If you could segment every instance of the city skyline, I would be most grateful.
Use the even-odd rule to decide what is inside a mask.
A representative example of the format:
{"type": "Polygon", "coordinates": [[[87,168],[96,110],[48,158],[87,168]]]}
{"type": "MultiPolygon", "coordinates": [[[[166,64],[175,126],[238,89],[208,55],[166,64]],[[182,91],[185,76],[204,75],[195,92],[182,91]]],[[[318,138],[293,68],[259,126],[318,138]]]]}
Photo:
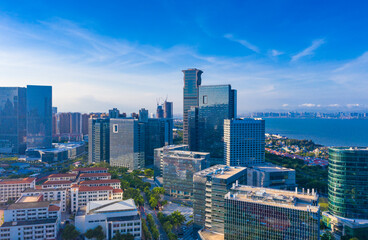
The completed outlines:
{"type": "Polygon", "coordinates": [[[36,9],[31,3],[18,4],[10,1],[0,4],[0,54],[2,55],[0,86],[53,85],[53,102],[60,112],[99,112],[116,107],[123,112],[131,112],[144,107],[155,113],[157,97],[166,97],[174,103],[174,115],[182,114],[182,70],[197,68],[203,71],[202,78],[206,85],[231,84],[238,92],[238,113],[272,110],[349,111],[359,111],[367,108],[367,85],[363,82],[368,76],[367,67],[368,63],[367,42],[368,35],[361,31],[368,21],[364,11],[364,2],[342,5],[341,1],[333,4],[316,2],[298,3],[287,1],[280,3],[270,2],[264,5],[238,2],[234,5],[218,2],[211,4],[205,2],[185,5],[174,3],[146,3],[144,7],[136,3],[124,3],[114,2],[104,6],[95,2],[79,2],[68,8],[71,2],[55,3],[42,2],[36,9]]]}

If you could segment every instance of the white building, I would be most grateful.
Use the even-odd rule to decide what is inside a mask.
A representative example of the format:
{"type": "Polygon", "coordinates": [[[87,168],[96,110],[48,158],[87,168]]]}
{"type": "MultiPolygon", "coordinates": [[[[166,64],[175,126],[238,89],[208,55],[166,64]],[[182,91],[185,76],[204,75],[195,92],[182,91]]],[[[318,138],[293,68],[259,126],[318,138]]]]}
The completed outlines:
{"type": "Polygon", "coordinates": [[[0,202],[6,202],[9,200],[16,200],[20,197],[22,192],[26,189],[30,188],[34,189],[35,187],[35,182],[36,178],[24,178],[20,179],[0,179],[0,202]]]}
{"type": "Polygon", "coordinates": [[[231,166],[251,166],[256,164],[260,164],[265,162],[265,120],[257,118],[256,119],[248,118],[243,119],[228,119],[224,120],[224,143],[225,141],[224,156],[226,165],[231,166]]]}
{"type": "Polygon", "coordinates": [[[86,207],[84,211],[78,211],[78,212],[75,218],[75,225],[78,231],[84,234],[87,230],[96,228],[98,226],[102,227],[106,235],[106,239],[112,239],[117,232],[124,234],[130,233],[137,239],[141,239],[142,234],[141,227],[141,220],[138,214],[137,208],[132,198],[124,201],[109,200],[103,201],[97,201],[89,202],[86,207]]]}
{"type": "Polygon", "coordinates": [[[88,168],[77,168],[72,170],[71,173],[77,174],[88,173],[107,173],[108,169],[107,168],[99,167],[92,167],[88,168]]]}
{"type": "Polygon", "coordinates": [[[66,180],[64,181],[47,181],[42,184],[42,189],[70,189],[73,183],[74,182],[66,180]]]}
{"type": "Polygon", "coordinates": [[[20,202],[9,205],[6,209],[2,211],[2,216],[3,222],[0,228],[0,240],[4,240],[23,239],[27,240],[40,239],[56,239],[60,224],[61,208],[56,204],[43,201],[41,202],[20,202]]]}
{"type": "Polygon", "coordinates": [[[63,173],[65,174],[52,174],[48,176],[48,181],[75,181],[77,177],[77,174],[63,173]]]}
{"type": "Polygon", "coordinates": [[[79,177],[78,181],[95,180],[104,180],[111,179],[111,174],[109,173],[81,173],[79,176],[79,177]]]}
{"type": "Polygon", "coordinates": [[[114,188],[115,189],[120,189],[121,187],[121,181],[118,179],[108,179],[104,180],[89,180],[80,182],[79,186],[91,186],[89,187],[96,186],[110,186],[114,188]]]}
{"type": "Polygon", "coordinates": [[[27,189],[22,193],[22,197],[28,197],[35,196],[33,197],[42,196],[43,201],[60,201],[61,212],[65,212],[66,211],[67,201],[67,197],[68,197],[66,189],[27,189]]]}
{"type": "Polygon", "coordinates": [[[89,202],[94,201],[117,200],[122,200],[123,198],[123,190],[121,189],[114,189],[113,187],[109,186],[96,186],[92,187],[88,186],[83,186],[73,185],[73,186],[70,191],[70,197],[71,211],[73,212],[77,212],[79,208],[86,206],[89,202]]]}

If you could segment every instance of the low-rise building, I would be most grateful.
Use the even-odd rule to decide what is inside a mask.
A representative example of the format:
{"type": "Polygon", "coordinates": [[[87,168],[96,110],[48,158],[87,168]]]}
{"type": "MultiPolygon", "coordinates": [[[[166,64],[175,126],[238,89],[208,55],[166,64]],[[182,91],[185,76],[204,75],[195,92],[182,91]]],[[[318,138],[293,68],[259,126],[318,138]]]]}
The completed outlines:
{"type": "Polygon", "coordinates": [[[64,181],[47,181],[45,182],[41,185],[42,189],[70,189],[73,183],[74,182],[66,180],[64,181]]]}
{"type": "Polygon", "coordinates": [[[106,235],[106,239],[112,239],[118,231],[122,234],[127,234],[129,233],[133,235],[135,239],[142,239],[141,220],[134,202],[133,199],[123,201],[119,200],[91,201],[84,208],[77,212],[75,219],[75,224],[78,231],[84,233],[90,229],[94,229],[98,226],[102,227],[106,235]]]}
{"type": "Polygon", "coordinates": [[[85,168],[77,168],[72,170],[71,173],[77,174],[84,173],[107,173],[108,169],[107,168],[99,167],[89,167],[85,168]]]}
{"type": "Polygon", "coordinates": [[[87,186],[83,186],[73,185],[70,191],[70,197],[71,211],[73,212],[77,212],[79,208],[86,206],[89,202],[94,201],[117,200],[122,200],[123,198],[123,190],[121,189],[114,189],[113,187],[109,186],[92,186],[94,187],[87,186]]]}
{"type": "Polygon", "coordinates": [[[118,179],[108,179],[104,180],[88,180],[80,182],[79,186],[91,186],[89,187],[98,186],[110,186],[114,188],[115,189],[120,189],[121,187],[121,181],[118,179]]]}
{"type": "Polygon", "coordinates": [[[24,197],[29,196],[27,197],[36,196],[34,197],[42,196],[42,200],[45,201],[60,201],[61,212],[65,212],[66,210],[68,197],[67,190],[65,189],[55,189],[51,188],[49,189],[27,189],[22,193],[22,197],[24,197]]]}
{"type": "Polygon", "coordinates": [[[79,176],[78,181],[95,180],[104,180],[111,179],[111,174],[109,173],[81,173],[79,176]]]}
{"type": "Polygon", "coordinates": [[[304,239],[316,240],[320,239],[320,208],[318,204],[318,196],[313,190],[303,193],[291,191],[254,187],[235,184],[229,193],[225,195],[225,239],[230,240],[261,239],[285,239],[306,240],[304,239]]]}
{"type": "Polygon", "coordinates": [[[48,176],[48,181],[75,181],[77,177],[77,174],[63,173],[65,174],[52,174],[48,176]]]}
{"type": "Polygon", "coordinates": [[[34,189],[35,187],[36,178],[21,178],[19,179],[0,179],[0,202],[7,202],[8,200],[12,200],[14,201],[18,199],[21,195],[22,192],[26,189],[30,188],[34,189]]]}

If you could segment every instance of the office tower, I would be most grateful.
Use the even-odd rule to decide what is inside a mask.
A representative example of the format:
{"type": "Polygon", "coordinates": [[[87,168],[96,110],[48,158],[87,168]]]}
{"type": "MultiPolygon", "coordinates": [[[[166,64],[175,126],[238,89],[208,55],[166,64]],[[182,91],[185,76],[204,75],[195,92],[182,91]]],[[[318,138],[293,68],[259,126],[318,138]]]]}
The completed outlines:
{"type": "Polygon", "coordinates": [[[56,114],[52,114],[52,133],[53,137],[57,135],[58,133],[57,115],[56,114]]]}
{"type": "Polygon", "coordinates": [[[58,112],[57,107],[52,107],[52,114],[57,114],[58,112]]]}
{"type": "Polygon", "coordinates": [[[198,122],[198,107],[196,107],[192,106],[190,110],[188,112],[188,145],[191,151],[198,151],[199,149],[199,135],[202,133],[199,133],[198,122]]]}
{"type": "Polygon", "coordinates": [[[346,148],[342,147],[340,148],[330,148],[329,151],[328,185],[329,193],[328,197],[329,199],[329,209],[330,213],[343,218],[362,219],[368,219],[368,193],[367,189],[368,183],[368,148],[346,148]]]}
{"type": "Polygon", "coordinates": [[[88,124],[89,114],[82,114],[82,134],[84,135],[88,135],[88,124]]]}
{"type": "Polygon", "coordinates": [[[157,118],[159,119],[164,118],[164,113],[163,106],[161,105],[157,105],[156,115],[156,119],[157,118]]]}
{"type": "Polygon", "coordinates": [[[0,153],[18,154],[24,154],[26,147],[26,88],[10,87],[0,87],[0,149],[0,153]]]}
{"type": "Polygon", "coordinates": [[[173,118],[173,102],[167,102],[166,99],[163,105],[164,117],[164,118],[171,119],[173,118]]]}
{"type": "Polygon", "coordinates": [[[257,187],[261,187],[279,189],[290,190],[295,189],[296,185],[296,177],[294,169],[287,168],[279,166],[269,163],[265,163],[261,165],[248,166],[247,171],[248,172],[247,177],[247,185],[257,187]]]}
{"type": "MultiPolygon", "coordinates": [[[[196,138],[198,139],[198,146],[196,147],[189,145],[190,149],[196,149],[202,152],[210,152],[211,156],[211,165],[220,164],[224,164],[224,133],[223,128],[225,119],[231,119],[236,117],[236,90],[231,89],[231,85],[215,85],[211,86],[200,86],[199,89],[198,123],[198,129],[196,138]]],[[[192,136],[187,137],[191,138],[192,136]]]]}
{"type": "Polygon", "coordinates": [[[71,113],[66,113],[66,112],[64,113],[58,113],[58,124],[59,134],[62,135],[69,135],[71,132],[71,113]]]}
{"type": "Polygon", "coordinates": [[[206,168],[207,168],[209,160],[209,153],[194,152],[188,151],[171,151],[164,154],[163,159],[163,186],[168,194],[175,197],[187,199],[191,198],[193,194],[193,174],[206,168]]]}
{"type": "Polygon", "coordinates": [[[188,144],[188,112],[192,106],[198,106],[199,104],[198,99],[199,89],[198,91],[200,84],[201,86],[201,77],[202,71],[194,68],[194,69],[183,70],[184,76],[183,100],[183,142],[184,144],[188,144]]]}
{"type": "Polygon", "coordinates": [[[27,85],[27,116],[27,148],[52,148],[52,86],[43,86],[27,85]]]}
{"type": "Polygon", "coordinates": [[[162,177],[163,165],[163,156],[167,154],[169,151],[180,150],[187,151],[189,150],[189,146],[187,145],[169,145],[163,147],[154,149],[154,177],[162,177]]]}
{"type": "Polygon", "coordinates": [[[149,118],[145,124],[146,128],[145,137],[146,147],[145,145],[146,162],[146,166],[153,164],[154,154],[154,149],[159,148],[164,146],[173,144],[173,128],[172,123],[173,125],[172,119],[165,119],[149,118]]]}
{"type": "Polygon", "coordinates": [[[139,121],[142,122],[148,122],[148,110],[147,110],[144,108],[143,108],[139,110],[139,121]]]}
{"type": "Polygon", "coordinates": [[[110,146],[110,123],[109,119],[97,118],[91,118],[87,121],[89,121],[88,132],[89,130],[88,137],[89,138],[88,145],[88,152],[89,150],[88,161],[90,163],[109,162],[110,146]]]}
{"type": "Polygon", "coordinates": [[[224,156],[227,166],[251,166],[256,164],[260,164],[264,163],[265,159],[265,121],[261,119],[254,119],[247,118],[243,119],[224,120],[224,139],[225,145],[224,152],[224,156]]]}
{"type": "Polygon", "coordinates": [[[75,112],[74,113],[70,113],[71,121],[70,120],[71,125],[70,128],[71,132],[70,133],[74,135],[79,135],[79,137],[82,133],[82,117],[81,113],[75,112]]]}
{"type": "Polygon", "coordinates": [[[316,240],[320,239],[320,209],[318,205],[318,196],[314,191],[305,193],[301,193],[293,191],[277,190],[273,189],[253,187],[244,185],[235,185],[225,197],[225,239],[230,240],[263,239],[271,239],[316,240]]]}
{"type": "Polygon", "coordinates": [[[144,167],[145,153],[145,126],[136,119],[122,119],[117,118],[115,119],[110,119],[110,154],[109,154],[111,166],[126,167],[132,170],[140,169],[144,167]]]}
{"type": "Polygon", "coordinates": [[[216,165],[193,174],[193,214],[194,226],[197,228],[204,228],[210,231],[224,234],[224,206],[225,202],[224,198],[226,194],[232,186],[233,183],[237,182],[242,184],[246,184],[247,178],[247,168],[241,167],[231,167],[223,165],[216,165]]]}
{"type": "Polygon", "coordinates": [[[109,111],[109,115],[108,113],[109,117],[110,118],[119,118],[120,113],[118,109],[116,108],[111,109],[109,111]]]}

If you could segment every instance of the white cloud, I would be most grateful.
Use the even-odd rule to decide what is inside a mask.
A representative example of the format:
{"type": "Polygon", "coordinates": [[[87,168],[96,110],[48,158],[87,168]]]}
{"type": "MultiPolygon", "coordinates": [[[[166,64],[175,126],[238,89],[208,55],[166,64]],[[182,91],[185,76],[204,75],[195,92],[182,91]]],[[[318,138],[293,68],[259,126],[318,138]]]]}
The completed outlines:
{"type": "Polygon", "coordinates": [[[359,107],[361,105],[359,104],[347,104],[345,105],[349,108],[355,107],[359,107]]]}
{"type": "Polygon", "coordinates": [[[329,104],[328,107],[340,107],[340,105],[338,104],[329,104]]]}
{"type": "Polygon", "coordinates": [[[318,39],[314,41],[313,40],[312,45],[300,52],[295,55],[293,55],[291,61],[293,62],[298,60],[303,57],[311,55],[313,55],[315,50],[321,46],[321,45],[325,43],[324,39],[318,39]]]}
{"type": "Polygon", "coordinates": [[[282,107],[288,107],[290,105],[288,104],[282,104],[282,107]]]}
{"type": "Polygon", "coordinates": [[[274,49],[272,50],[271,51],[271,55],[274,57],[281,55],[282,55],[285,53],[274,49]]]}
{"type": "Polygon", "coordinates": [[[258,47],[252,44],[245,40],[235,38],[232,34],[228,34],[224,35],[225,38],[231,41],[236,42],[253,51],[257,53],[261,52],[260,51],[258,47]]]}
{"type": "Polygon", "coordinates": [[[301,107],[315,107],[318,105],[310,103],[305,103],[298,106],[301,107]]]}

